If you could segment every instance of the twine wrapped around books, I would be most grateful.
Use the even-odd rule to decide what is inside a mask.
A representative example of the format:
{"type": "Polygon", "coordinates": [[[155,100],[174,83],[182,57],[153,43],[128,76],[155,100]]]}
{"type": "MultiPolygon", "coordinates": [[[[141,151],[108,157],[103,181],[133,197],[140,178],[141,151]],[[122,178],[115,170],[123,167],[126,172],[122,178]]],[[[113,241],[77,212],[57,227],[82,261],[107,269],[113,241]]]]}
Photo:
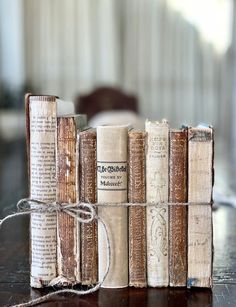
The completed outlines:
{"type": "MultiPolygon", "coordinates": [[[[97,291],[101,286],[106,278],[110,268],[111,251],[109,238],[107,229],[106,225],[102,219],[96,214],[96,211],[93,205],[88,203],[68,204],[60,204],[55,202],[47,203],[33,199],[25,198],[27,199],[21,199],[17,204],[18,212],[11,214],[0,220],[0,228],[4,222],[17,216],[27,215],[33,213],[50,213],[63,212],[75,218],[78,222],[83,223],[88,223],[96,219],[100,222],[103,228],[106,237],[107,247],[107,265],[105,273],[101,281],[88,290],[83,290],[67,289],[57,290],[38,298],[31,300],[28,302],[15,305],[13,306],[18,307],[22,307],[33,306],[47,301],[53,298],[59,294],[69,294],[84,295],[92,293],[97,291]]],[[[55,286],[60,283],[60,278],[55,278],[50,282],[49,286],[55,286]]]]}
{"type": "MultiPolygon", "coordinates": [[[[178,205],[182,206],[203,205],[212,205],[212,203],[199,203],[195,202],[183,203],[170,203],[166,202],[152,203],[100,203],[92,204],[83,202],[73,203],[74,204],[66,203],[62,203],[52,202],[48,203],[34,199],[26,198],[20,200],[17,204],[17,212],[9,215],[4,218],[0,221],[0,228],[4,222],[15,217],[24,215],[28,215],[32,213],[54,213],[63,212],[73,217],[80,223],[89,223],[95,219],[99,221],[103,227],[106,238],[107,248],[107,265],[105,273],[101,281],[100,281],[90,289],[86,290],[65,289],[57,290],[36,299],[31,300],[28,302],[19,304],[13,306],[18,307],[22,307],[33,306],[47,301],[59,294],[69,294],[84,295],[92,293],[97,291],[101,286],[105,280],[108,274],[110,268],[111,258],[111,250],[109,238],[107,228],[105,222],[97,214],[95,209],[97,206],[116,207],[127,207],[140,206],[144,207],[161,205],[174,206],[178,205]]],[[[60,278],[55,278],[50,282],[49,286],[55,286],[60,284],[60,278]]]]}

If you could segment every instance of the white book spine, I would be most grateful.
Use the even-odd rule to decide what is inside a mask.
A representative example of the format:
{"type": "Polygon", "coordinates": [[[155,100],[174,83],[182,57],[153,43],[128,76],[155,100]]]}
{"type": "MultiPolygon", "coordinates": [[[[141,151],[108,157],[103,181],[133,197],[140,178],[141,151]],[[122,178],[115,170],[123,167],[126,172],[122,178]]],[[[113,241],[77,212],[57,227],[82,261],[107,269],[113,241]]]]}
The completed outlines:
{"type": "MultiPolygon", "coordinates": [[[[164,119],[162,123],[147,121],[145,126],[147,134],[146,172],[146,195],[148,203],[164,202],[168,202],[168,173],[169,151],[169,125],[164,119]]],[[[148,286],[155,287],[163,287],[168,286],[169,279],[168,264],[168,224],[169,220],[168,207],[167,205],[157,205],[155,206],[147,207],[147,270],[148,286]]]]}
{"type": "MultiPolygon", "coordinates": [[[[127,139],[128,131],[127,126],[99,126],[97,129],[97,190],[98,194],[97,196],[98,202],[102,203],[127,202],[127,139]]],[[[98,209],[98,215],[102,218],[106,225],[109,238],[111,255],[109,272],[102,286],[105,288],[120,288],[128,286],[128,214],[127,207],[104,207],[100,206],[98,209]]],[[[98,223],[98,242],[99,264],[99,280],[101,280],[105,274],[108,261],[107,256],[107,246],[106,237],[100,223],[98,223]]]]}
{"type": "MultiPolygon", "coordinates": [[[[29,129],[30,133],[29,146],[29,160],[30,196],[31,198],[47,202],[52,202],[56,200],[56,179],[55,156],[56,111],[56,100],[51,96],[45,98],[41,96],[37,97],[32,96],[29,101],[29,129]]],[[[31,276],[30,283],[32,287],[40,288],[47,285],[57,275],[56,234],[57,221],[55,213],[32,213],[30,225],[31,245],[31,253],[30,257],[31,271],[31,276]]]]}

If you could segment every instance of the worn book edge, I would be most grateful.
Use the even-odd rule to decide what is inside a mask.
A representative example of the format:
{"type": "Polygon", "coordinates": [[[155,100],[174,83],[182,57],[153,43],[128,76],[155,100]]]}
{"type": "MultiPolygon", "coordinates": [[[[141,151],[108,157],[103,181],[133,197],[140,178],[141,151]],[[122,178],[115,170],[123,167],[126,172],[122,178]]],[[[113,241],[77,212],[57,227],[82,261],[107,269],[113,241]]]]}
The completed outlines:
{"type": "MultiPolygon", "coordinates": [[[[129,207],[129,259],[130,263],[129,268],[129,286],[140,287],[147,287],[146,255],[146,207],[129,207]]],[[[128,132],[128,202],[145,202],[146,198],[146,175],[145,164],[146,132],[135,129],[133,129],[128,132]]]]}
{"type": "MultiPolygon", "coordinates": [[[[176,205],[169,208],[169,265],[169,283],[171,287],[185,287],[187,280],[187,228],[188,214],[187,216],[188,206],[185,207],[176,205]],[[183,220],[177,223],[176,217],[183,220]]],[[[181,129],[171,129],[169,133],[169,202],[182,201],[187,202],[188,195],[187,194],[187,185],[188,153],[188,131],[186,127],[181,129]],[[175,147],[180,146],[182,143],[182,147],[175,147]]]]}
{"type": "MultiPolygon", "coordinates": [[[[78,178],[78,170],[75,168],[79,166],[77,160],[78,154],[77,134],[87,125],[87,119],[86,115],[80,114],[73,115],[69,114],[67,115],[62,115],[57,117],[57,129],[56,160],[57,188],[57,201],[61,201],[76,202],[79,198],[78,184],[76,181],[78,178]],[[58,129],[65,129],[64,124],[71,126],[67,128],[67,133],[71,130],[72,135],[69,136],[63,135],[60,141],[58,137],[58,129]],[[68,199],[60,199],[60,195],[62,186],[67,189],[65,191],[68,199]],[[58,181],[61,176],[59,172],[63,172],[67,179],[66,179],[64,183],[58,181]],[[67,147],[66,152],[61,146],[62,139],[64,141],[64,145],[67,147]],[[73,199],[69,199],[68,197],[73,197],[73,199]],[[62,166],[62,170],[58,168],[62,166]],[[74,152],[69,151],[74,149],[74,152]]],[[[59,276],[63,277],[63,286],[81,282],[80,263],[80,225],[73,217],[69,216],[65,213],[57,213],[57,254],[58,272],[59,276]],[[66,239],[71,239],[68,237],[70,233],[73,233],[73,256],[71,250],[65,251],[63,246],[69,242],[62,242],[66,239]],[[65,232],[59,233],[63,230],[61,226],[65,227],[60,223],[66,223],[67,227],[66,234],[65,232]],[[65,268],[65,264],[69,266],[68,268],[65,268]],[[65,252],[65,255],[61,254],[65,252]],[[70,258],[70,263],[68,262],[70,258]],[[73,227],[73,229],[69,228],[73,227]]]]}
{"type": "MultiPolygon", "coordinates": [[[[213,242],[213,228],[212,207],[213,199],[212,197],[214,181],[214,131],[213,127],[205,124],[199,124],[196,128],[188,127],[189,131],[193,132],[191,136],[187,137],[189,141],[206,142],[211,142],[211,179],[209,183],[211,186],[211,192],[207,197],[209,201],[209,205],[205,205],[205,207],[209,212],[208,216],[210,217],[210,222],[209,226],[211,245],[210,251],[211,255],[209,259],[210,259],[210,276],[206,277],[201,277],[200,279],[190,275],[188,270],[187,286],[188,288],[195,287],[212,288],[213,284],[213,258],[214,254],[213,253],[214,249],[213,242]]],[[[188,219],[191,217],[188,213],[188,219]]],[[[190,235],[188,228],[188,236],[190,235]]],[[[189,258],[189,252],[188,255],[189,258]]]]}
{"type": "MultiPolygon", "coordinates": [[[[89,203],[96,203],[97,199],[97,185],[96,154],[96,140],[97,138],[96,133],[96,129],[90,128],[83,131],[79,134],[80,152],[80,200],[82,201],[86,201],[89,203]],[[86,139],[86,145],[82,145],[82,144],[86,139]],[[87,143],[90,139],[90,148],[87,143]],[[89,169],[86,170],[86,162],[89,169]],[[88,173],[90,174],[88,177],[88,173]]],[[[81,283],[84,285],[91,285],[97,283],[98,279],[98,228],[97,221],[95,220],[87,224],[81,224],[80,230],[81,234],[81,283]]]]}
{"type": "MultiPolygon", "coordinates": [[[[163,202],[168,201],[168,177],[169,143],[169,125],[167,120],[163,119],[162,122],[145,120],[145,129],[148,135],[147,140],[146,171],[146,184],[147,190],[146,192],[147,202],[163,202]],[[149,149],[152,150],[152,154],[149,153],[149,149]],[[156,146],[157,142],[160,146],[156,146]],[[150,137],[152,134],[152,140],[150,137]]],[[[147,265],[148,286],[155,287],[167,287],[169,283],[168,260],[168,230],[169,208],[165,205],[159,205],[152,208],[147,208],[147,259],[148,267],[147,265]]]]}

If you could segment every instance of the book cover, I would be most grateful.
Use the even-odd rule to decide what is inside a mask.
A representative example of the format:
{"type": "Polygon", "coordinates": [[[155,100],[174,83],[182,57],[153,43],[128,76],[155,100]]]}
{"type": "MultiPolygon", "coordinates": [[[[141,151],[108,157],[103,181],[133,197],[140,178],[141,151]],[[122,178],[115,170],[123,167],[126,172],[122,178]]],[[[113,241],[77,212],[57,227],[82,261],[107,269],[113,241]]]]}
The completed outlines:
{"type": "MultiPolygon", "coordinates": [[[[84,131],[79,134],[79,145],[80,151],[79,158],[80,164],[79,168],[80,188],[80,200],[83,202],[92,203],[96,203],[97,199],[97,171],[96,167],[97,161],[96,153],[97,155],[96,144],[96,129],[89,129],[84,131]]],[[[89,285],[97,283],[98,279],[98,239],[97,220],[94,220],[93,222],[81,224],[81,283],[84,285],[89,285]]]]}
{"type": "MultiPolygon", "coordinates": [[[[136,206],[134,207],[129,207],[129,285],[136,287],[147,287],[146,257],[146,207],[136,206]]],[[[145,132],[134,130],[128,132],[128,201],[131,203],[145,203],[146,199],[146,187],[145,156],[146,136],[145,132]]]]}
{"type": "MultiPolygon", "coordinates": [[[[183,205],[175,205],[169,207],[169,285],[175,287],[181,287],[186,286],[187,276],[187,206],[183,205]]],[[[187,194],[187,181],[188,159],[187,151],[188,147],[188,132],[186,128],[182,130],[171,130],[169,136],[169,147],[170,151],[169,162],[169,202],[174,203],[183,203],[187,202],[188,195],[187,194]]]]}
{"type": "MultiPolygon", "coordinates": [[[[147,120],[145,125],[147,134],[146,172],[146,197],[148,203],[155,203],[168,202],[168,183],[169,153],[169,124],[164,119],[161,123],[147,120]]],[[[168,234],[169,214],[168,206],[163,204],[157,204],[159,205],[147,207],[146,213],[147,217],[147,270],[148,286],[155,287],[163,287],[168,286],[169,282],[168,243],[169,238],[168,234]]]]}
{"type": "MultiPolygon", "coordinates": [[[[127,202],[127,144],[128,126],[110,125],[106,126],[97,126],[97,197],[98,203],[118,203],[127,202]]],[[[120,288],[128,286],[128,211],[127,207],[106,207],[99,206],[98,211],[99,216],[105,221],[110,241],[111,257],[111,262],[109,272],[102,287],[109,288],[120,288]]],[[[101,280],[105,274],[108,260],[107,257],[107,244],[105,234],[99,222],[98,227],[98,239],[99,261],[99,280],[101,280]]]]}
{"type": "Polygon", "coordinates": [[[188,179],[188,202],[204,203],[208,203],[210,204],[198,205],[190,205],[188,209],[188,272],[187,287],[212,287],[212,253],[213,247],[212,212],[211,204],[212,198],[213,172],[213,129],[210,127],[202,127],[189,128],[188,133],[188,170],[189,174],[188,179]]]}
{"type": "MultiPolygon", "coordinates": [[[[77,198],[76,181],[76,143],[77,131],[82,129],[86,124],[86,117],[83,115],[71,115],[66,116],[61,116],[57,118],[57,135],[56,158],[56,200],[60,203],[76,203],[77,198]]],[[[79,283],[80,270],[79,269],[80,265],[78,249],[78,241],[76,228],[79,226],[75,218],[63,212],[59,212],[57,215],[57,255],[58,277],[61,277],[63,285],[79,283]]]]}
{"type": "MultiPolygon", "coordinates": [[[[55,96],[35,96],[28,93],[25,98],[26,118],[26,131],[27,143],[28,165],[29,187],[29,197],[35,199],[46,202],[52,202],[56,200],[56,180],[55,157],[55,135],[56,131],[57,99],[55,96]]],[[[31,287],[40,288],[48,285],[52,279],[57,276],[57,262],[56,239],[56,214],[52,213],[32,213],[30,220],[30,283],[31,287]]]]}

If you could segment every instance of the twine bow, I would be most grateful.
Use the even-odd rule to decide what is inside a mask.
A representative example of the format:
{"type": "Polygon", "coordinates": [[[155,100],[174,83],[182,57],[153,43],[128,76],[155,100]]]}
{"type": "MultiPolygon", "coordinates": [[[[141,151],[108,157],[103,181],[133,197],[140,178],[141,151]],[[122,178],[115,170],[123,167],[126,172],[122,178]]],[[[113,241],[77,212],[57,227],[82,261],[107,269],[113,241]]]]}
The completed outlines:
{"type": "Polygon", "coordinates": [[[9,215],[4,218],[0,222],[0,227],[7,220],[17,216],[24,215],[28,215],[32,213],[50,213],[63,212],[75,218],[78,222],[83,223],[88,223],[94,220],[94,219],[98,219],[95,209],[92,204],[88,203],[84,203],[82,202],[70,204],[66,203],[60,203],[54,202],[48,203],[34,199],[26,198],[20,200],[17,204],[17,212],[9,215]]]}
{"type": "MultiPolygon", "coordinates": [[[[83,223],[89,223],[95,219],[99,221],[103,228],[105,234],[107,246],[107,265],[105,273],[101,281],[100,281],[90,289],[86,290],[65,289],[54,291],[50,293],[36,299],[31,300],[28,302],[12,306],[15,307],[24,307],[33,306],[45,302],[59,294],[69,294],[84,295],[92,293],[97,291],[101,286],[106,278],[109,271],[110,266],[111,252],[110,243],[107,228],[105,222],[96,214],[96,210],[92,204],[80,202],[74,204],[60,203],[54,202],[48,203],[38,200],[27,198],[20,200],[17,204],[17,212],[9,215],[4,218],[0,222],[0,228],[4,222],[17,216],[26,215],[33,213],[52,213],[63,212],[75,218],[78,222],[83,223]]],[[[56,284],[60,284],[60,278],[56,278],[50,282],[55,286],[56,284]]]]}
{"type": "MultiPolygon", "coordinates": [[[[80,202],[72,204],[52,202],[48,203],[34,199],[26,198],[20,200],[17,204],[18,212],[11,214],[0,220],[0,227],[4,222],[17,216],[26,215],[33,213],[54,213],[63,212],[75,218],[78,222],[83,223],[89,223],[95,219],[99,221],[103,228],[105,234],[107,245],[107,265],[105,273],[101,281],[88,290],[80,290],[68,289],[58,290],[38,298],[22,304],[14,305],[16,307],[24,307],[33,306],[37,304],[45,302],[59,294],[66,294],[70,293],[78,295],[85,295],[96,291],[100,288],[107,276],[109,271],[111,259],[111,251],[109,238],[107,228],[105,222],[97,214],[95,208],[96,206],[123,207],[135,207],[133,206],[151,207],[159,205],[172,206],[183,206],[208,205],[212,205],[212,202],[204,202],[200,203],[196,202],[178,203],[163,202],[153,203],[111,203],[113,204],[101,203],[93,204],[80,202]]],[[[60,276],[51,281],[49,285],[53,285],[54,286],[60,284],[60,276]]]]}

